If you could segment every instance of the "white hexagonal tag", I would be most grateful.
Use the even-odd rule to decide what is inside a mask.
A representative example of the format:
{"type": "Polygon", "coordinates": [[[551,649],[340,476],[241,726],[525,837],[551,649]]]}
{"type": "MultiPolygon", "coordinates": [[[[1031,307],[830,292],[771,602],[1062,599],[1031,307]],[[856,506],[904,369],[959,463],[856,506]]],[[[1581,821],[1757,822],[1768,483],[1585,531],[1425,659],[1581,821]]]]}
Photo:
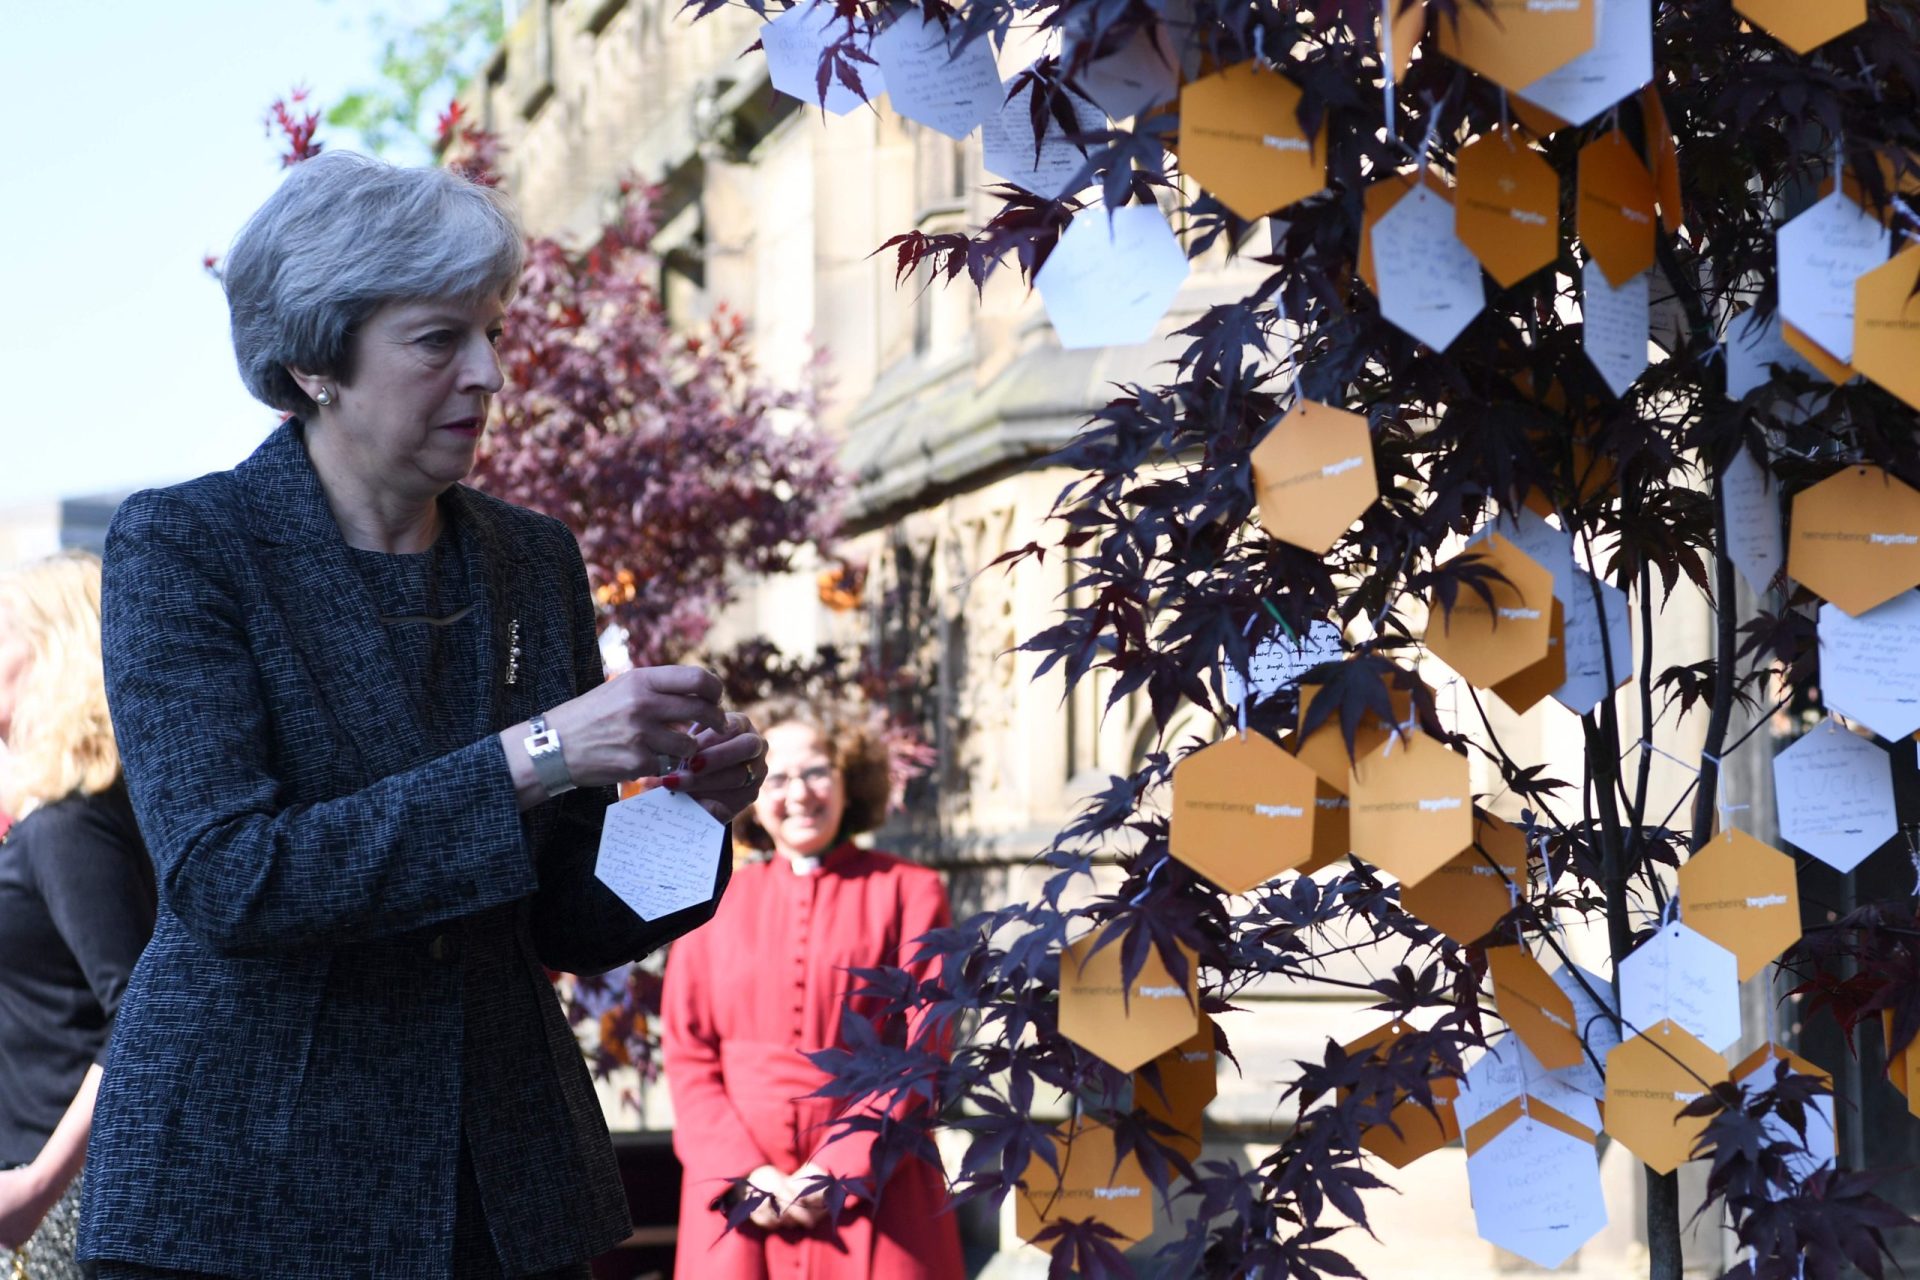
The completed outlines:
{"type": "Polygon", "coordinates": [[[1829,602],[1821,607],[1818,617],[1819,687],[1826,707],[1864,725],[1883,737],[1896,740],[1920,730],[1920,597],[1920,592],[1910,590],[1855,617],[1829,602]]]}
{"type": "Polygon", "coordinates": [[[1567,681],[1552,695],[1563,705],[1580,715],[1590,711],[1614,690],[1632,678],[1634,664],[1628,602],[1624,592],[1577,569],[1563,599],[1564,613],[1564,657],[1567,681]],[[1593,596],[1596,585],[1602,600],[1597,607],[1593,596]]]}
{"type": "MultiPolygon", "coordinates": [[[[1251,681],[1256,704],[1294,684],[1308,670],[1323,663],[1339,660],[1345,652],[1341,630],[1328,620],[1315,620],[1302,637],[1291,638],[1277,632],[1268,634],[1258,644],[1249,659],[1251,681]]],[[[1248,681],[1228,662],[1222,671],[1224,697],[1229,706],[1237,707],[1245,697],[1248,681]]]]}
{"type": "Polygon", "coordinates": [[[1586,1050],[1579,1065],[1559,1069],[1550,1073],[1556,1080],[1595,1099],[1604,1099],[1606,1090],[1605,1081],[1598,1064],[1605,1063],[1608,1054],[1621,1043],[1617,1002],[1612,983],[1583,968],[1561,964],[1549,975],[1572,1002],[1576,1030],[1586,1050]]]}
{"type": "MultiPolygon", "coordinates": [[[[1181,83],[1179,57],[1167,28],[1158,24],[1136,30],[1127,43],[1110,53],[1092,60],[1077,76],[1077,82],[1089,98],[1109,116],[1117,120],[1136,116],[1178,96],[1181,83]]],[[[1062,63],[1071,64],[1082,35],[1070,18],[1069,44],[1062,63]]]]}
{"type": "Polygon", "coordinates": [[[1479,261],[1457,235],[1452,202],[1422,184],[1400,198],[1373,228],[1372,243],[1382,316],[1436,351],[1444,350],[1484,308],[1485,294],[1479,261]]]}
{"type": "Polygon", "coordinates": [[[1755,594],[1766,594],[1786,562],[1779,492],[1770,475],[1746,448],[1741,448],[1722,476],[1722,492],[1725,500],[1727,552],[1755,594]]]}
{"type": "Polygon", "coordinates": [[[891,105],[901,115],[956,139],[966,138],[1001,107],[1004,91],[989,41],[984,37],[962,47],[940,22],[928,19],[920,9],[906,10],[873,41],[873,54],[889,88],[891,105]]]}
{"type": "Polygon", "coordinates": [[[1071,349],[1132,344],[1148,341],[1190,271],[1187,257],[1158,207],[1148,203],[1111,210],[1090,208],[1072,221],[1034,279],[1062,346],[1071,349]]]}
{"type": "Polygon", "coordinates": [[[1668,1018],[1715,1051],[1723,1051],[1740,1036],[1739,986],[1736,958],[1733,953],[1678,921],[1666,925],[1619,964],[1622,1016],[1631,1029],[1642,1033],[1668,1018]]]}
{"type": "MultiPolygon", "coordinates": [[[[845,85],[838,75],[830,72],[823,103],[818,85],[821,54],[844,33],[844,21],[838,18],[833,5],[812,0],[763,25],[759,31],[773,87],[809,105],[820,105],[838,116],[880,98],[886,90],[883,73],[876,64],[849,60],[846,65],[860,85],[861,93],[845,85]]],[[[870,54],[871,36],[863,30],[855,32],[854,46],[870,54]]]]}
{"type": "MultiPolygon", "coordinates": [[[[1764,1118],[1761,1128],[1767,1142],[1784,1144],[1800,1149],[1786,1156],[1786,1162],[1795,1177],[1803,1180],[1816,1171],[1835,1168],[1837,1161],[1837,1131],[1835,1125],[1835,1098],[1830,1094],[1814,1098],[1806,1107],[1804,1136],[1775,1111],[1764,1118]]],[[[1768,1044],[1736,1067],[1736,1083],[1748,1091],[1761,1091],[1773,1088],[1777,1078],[1778,1064],[1784,1059],[1793,1073],[1812,1074],[1819,1070],[1783,1049],[1768,1044]]],[[[1777,1199],[1782,1193],[1773,1193],[1777,1199]]]]}
{"type": "Polygon", "coordinates": [[[1817,372],[1809,362],[1786,343],[1777,311],[1762,324],[1756,312],[1749,311],[1737,317],[1730,323],[1725,342],[1727,392],[1730,398],[1738,400],[1774,378],[1773,365],[1811,375],[1817,372]]]}
{"type": "Polygon", "coordinates": [[[1525,1113],[1470,1154],[1467,1161],[1470,1194],[1479,1236],[1545,1269],[1557,1268],[1608,1224],[1595,1146],[1543,1117],[1525,1113]]]}
{"type": "Polygon", "coordinates": [[[725,846],[725,827],[688,795],[659,786],[607,808],[595,874],[643,919],[652,920],[712,901],[716,895],[721,859],[725,846]]]}
{"type": "MultiPolygon", "coordinates": [[[[1071,141],[1057,119],[1049,117],[1036,153],[1030,106],[1033,91],[1030,86],[1000,106],[982,125],[982,164],[990,175],[1052,200],[1066,197],[1092,182],[1091,174],[1083,182],[1076,180],[1087,158],[1081,147],[1071,141]]],[[[1106,128],[1106,117],[1095,105],[1069,90],[1064,94],[1078,125],[1076,133],[1094,132],[1106,128]]]]}
{"type": "Polygon", "coordinates": [[[1597,33],[1594,46],[1588,52],[1516,92],[1518,96],[1577,126],[1585,123],[1650,81],[1653,73],[1653,25],[1651,0],[1596,0],[1597,33]]]}
{"type": "Polygon", "coordinates": [[[1776,236],[1781,316],[1842,363],[1850,361],[1853,352],[1855,284],[1861,275],[1887,262],[1891,234],[1881,222],[1840,191],[1836,191],[1779,229],[1776,236]]]}
{"type": "Polygon", "coordinates": [[[1522,508],[1513,514],[1503,514],[1486,523],[1468,539],[1468,546],[1475,545],[1495,534],[1505,538],[1552,575],[1554,583],[1554,596],[1566,605],[1567,593],[1573,584],[1574,554],[1572,537],[1529,508],[1522,508]]]}
{"type": "Polygon", "coordinates": [[[1594,1097],[1574,1089],[1544,1067],[1518,1036],[1510,1033],[1491,1046],[1463,1076],[1454,1105],[1455,1116],[1462,1130],[1471,1128],[1509,1102],[1524,1095],[1545,1102],[1583,1126],[1598,1131],[1602,1122],[1594,1097]]]}
{"type": "Polygon", "coordinates": [[[1584,352],[1617,397],[1625,397],[1649,362],[1650,276],[1644,272],[1633,276],[1616,289],[1611,286],[1597,260],[1590,258],[1583,271],[1582,326],[1584,352]]]}
{"type": "Polygon", "coordinates": [[[1843,873],[1850,871],[1898,832],[1890,756],[1871,740],[1850,732],[1830,717],[1774,758],[1774,774],[1779,827],[1783,839],[1843,873]]]}

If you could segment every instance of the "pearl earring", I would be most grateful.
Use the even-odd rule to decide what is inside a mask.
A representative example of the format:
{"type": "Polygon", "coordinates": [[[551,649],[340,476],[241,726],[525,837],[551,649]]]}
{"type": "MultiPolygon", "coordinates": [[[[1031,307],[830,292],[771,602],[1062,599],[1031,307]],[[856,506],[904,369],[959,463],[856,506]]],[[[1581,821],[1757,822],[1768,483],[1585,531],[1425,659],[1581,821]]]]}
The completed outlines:
{"type": "Polygon", "coordinates": [[[331,405],[334,401],[334,395],[330,389],[323,386],[316,393],[314,397],[315,403],[323,407],[331,405]]]}

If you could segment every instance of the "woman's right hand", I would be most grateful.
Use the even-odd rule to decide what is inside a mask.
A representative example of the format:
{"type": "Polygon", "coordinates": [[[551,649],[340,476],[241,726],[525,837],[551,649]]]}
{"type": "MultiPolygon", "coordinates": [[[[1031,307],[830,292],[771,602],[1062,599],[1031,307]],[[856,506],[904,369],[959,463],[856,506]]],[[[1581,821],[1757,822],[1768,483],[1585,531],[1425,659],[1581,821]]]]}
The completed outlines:
{"type": "MultiPolygon", "coordinates": [[[[559,736],[567,768],[575,785],[584,787],[614,784],[657,773],[661,756],[684,757],[696,752],[695,734],[704,728],[724,732],[728,722],[719,705],[724,690],[716,675],[694,666],[663,666],[633,669],[545,712],[548,725],[559,736]]],[[[523,810],[547,798],[524,746],[530,727],[525,722],[500,734],[523,810]]]]}

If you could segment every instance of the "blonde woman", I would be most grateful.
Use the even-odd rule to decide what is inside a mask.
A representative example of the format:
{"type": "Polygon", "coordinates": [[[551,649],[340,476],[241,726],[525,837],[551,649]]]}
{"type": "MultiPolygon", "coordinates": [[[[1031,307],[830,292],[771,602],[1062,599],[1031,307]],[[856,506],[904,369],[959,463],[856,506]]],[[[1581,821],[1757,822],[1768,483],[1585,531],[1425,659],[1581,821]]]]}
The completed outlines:
{"type": "Polygon", "coordinates": [[[74,1259],[79,1177],[110,1030],[127,980],[153,928],[156,898],[153,872],[122,785],[103,684],[100,642],[100,564],[93,556],[69,553],[0,575],[0,809],[15,821],[0,848],[0,1125],[0,1277],[62,1278],[81,1274],[74,1259]]]}

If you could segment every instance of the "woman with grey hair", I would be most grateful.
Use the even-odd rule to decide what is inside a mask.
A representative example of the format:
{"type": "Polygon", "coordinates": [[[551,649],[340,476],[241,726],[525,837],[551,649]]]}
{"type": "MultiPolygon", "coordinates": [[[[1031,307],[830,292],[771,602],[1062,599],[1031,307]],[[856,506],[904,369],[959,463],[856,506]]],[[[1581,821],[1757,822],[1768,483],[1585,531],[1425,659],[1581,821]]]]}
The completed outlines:
{"type": "Polygon", "coordinates": [[[723,711],[716,677],[694,667],[655,667],[604,680],[586,572],[566,526],[463,487],[502,377],[493,346],[523,262],[522,235],[501,195],[451,174],[330,152],[297,165],[236,239],[224,273],[237,360],[249,389],[289,418],[236,469],[128,498],[114,518],[104,555],[103,646],[109,700],[133,807],[159,873],[159,920],[116,1018],[88,1150],[79,1252],[103,1277],[414,1277],[587,1276],[586,1259],[628,1236],[630,1219],[597,1101],[546,971],[597,972],[638,957],[711,917],[713,903],[643,920],[593,876],[603,816],[618,783],[681,760],[663,779],[725,823],[754,801],[765,745],[746,718],[723,711]]]}

